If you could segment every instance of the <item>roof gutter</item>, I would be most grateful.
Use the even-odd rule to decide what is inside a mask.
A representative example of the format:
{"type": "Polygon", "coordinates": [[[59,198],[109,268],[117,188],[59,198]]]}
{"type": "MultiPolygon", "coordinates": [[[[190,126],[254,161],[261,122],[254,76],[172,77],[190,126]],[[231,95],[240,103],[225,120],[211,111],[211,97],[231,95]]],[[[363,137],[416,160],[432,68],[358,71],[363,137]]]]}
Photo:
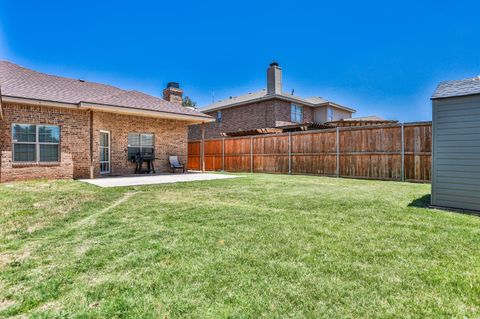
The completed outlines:
{"type": "Polygon", "coordinates": [[[151,117],[167,119],[188,121],[196,124],[211,122],[216,120],[210,116],[206,115],[202,116],[184,114],[180,114],[171,112],[158,111],[142,109],[135,108],[94,103],[84,102],[80,102],[80,108],[85,109],[108,112],[130,115],[144,116],[151,117]]]}
{"type": "Polygon", "coordinates": [[[52,107],[71,108],[77,109],[79,108],[78,104],[51,101],[34,99],[17,97],[11,96],[2,96],[2,101],[6,103],[13,103],[24,104],[40,106],[48,106],[52,107]]]}
{"type": "Polygon", "coordinates": [[[211,112],[219,110],[247,104],[255,103],[269,100],[275,98],[286,101],[293,102],[312,107],[328,106],[332,106],[340,109],[354,113],[356,112],[356,110],[346,107],[340,105],[332,102],[328,102],[317,104],[312,103],[302,100],[294,98],[276,94],[271,94],[273,95],[268,95],[257,98],[239,102],[226,105],[210,109],[203,109],[205,110],[200,109],[201,112],[211,112]]]}
{"type": "Polygon", "coordinates": [[[433,100],[446,99],[460,97],[466,97],[480,95],[480,92],[476,93],[469,93],[453,95],[445,96],[439,96],[435,97],[433,96],[429,99],[433,101],[433,100]]]}
{"type": "Polygon", "coordinates": [[[354,109],[349,108],[344,106],[342,106],[333,102],[328,102],[325,104],[329,104],[327,105],[331,106],[347,111],[352,113],[356,113],[356,110],[354,109]]]}
{"type": "Polygon", "coordinates": [[[65,108],[74,109],[78,109],[93,110],[116,113],[141,116],[187,121],[196,124],[212,122],[216,120],[207,115],[192,115],[158,111],[148,110],[126,107],[83,102],[77,103],[68,103],[34,99],[9,96],[0,96],[0,110],[1,112],[1,102],[6,103],[13,103],[40,106],[65,108]]]}

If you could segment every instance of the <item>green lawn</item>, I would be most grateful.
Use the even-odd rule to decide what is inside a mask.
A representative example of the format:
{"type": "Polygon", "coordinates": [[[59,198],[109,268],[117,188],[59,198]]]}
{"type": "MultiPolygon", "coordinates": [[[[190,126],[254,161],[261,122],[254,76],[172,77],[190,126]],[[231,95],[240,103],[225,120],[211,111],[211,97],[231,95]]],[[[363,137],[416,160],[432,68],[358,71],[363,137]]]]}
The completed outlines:
{"type": "Polygon", "coordinates": [[[247,174],[237,179],[109,189],[103,189],[76,181],[40,181],[0,185],[0,317],[68,318],[72,317],[191,318],[256,318],[260,317],[359,318],[480,317],[480,217],[423,208],[428,199],[430,185],[303,176],[247,174]]]}

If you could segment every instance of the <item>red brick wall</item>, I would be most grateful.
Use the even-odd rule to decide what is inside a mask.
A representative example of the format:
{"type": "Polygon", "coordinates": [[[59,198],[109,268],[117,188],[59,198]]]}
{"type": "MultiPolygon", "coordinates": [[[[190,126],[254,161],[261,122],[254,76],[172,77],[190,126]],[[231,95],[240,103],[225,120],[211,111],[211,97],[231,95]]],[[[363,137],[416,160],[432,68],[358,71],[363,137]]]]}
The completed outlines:
{"type": "Polygon", "coordinates": [[[93,137],[93,152],[94,172],[95,176],[100,176],[100,171],[99,162],[100,158],[99,135],[101,130],[110,131],[111,145],[111,175],[117,175],[134,174],[135,164],[128,161],[128,133],[153,133],[155,136],[155,156],[160,159],[155,161],[155,167],[157,171],[163,172],[169,171],[168,155],[178,155],[180,163],[186,163],[188,142],[187,137],[187,122],[135,116],[101,112],[94,112],[93,123],[94,132],[93,137]]]}
{"type": "Polygon", "coordinates": [[[89,165],[90,161],[88,149],[89,141],[89,122],[88,111],[83,111],[72,109],[43,107],[4,103],[3,106],[3,120],[0,120],[0,148],[1,152],[0,173],[0,182],[6,182],[16,180],[22,180],[38,178],[77,178],[89,176],[89,165]],[[60,126],[61,132],[61,159],[59,163],[37,164],[20,164],[12,162],[12,137],[11,128],[13,123],[22,124],[47,124],[60,126]]]}
{"type": "MultiPolygon", "coordinates": [[[[4,104],[3,118],[0,122],[0,182],[41,178],[55,179],[60,178],[90,178],[90,111],[72,109],[9,104],[4,104]],[[11,130],[12,123],[25,124],[42,124],[59,125],[61,129],[61,159],[59,163],[37,164],[21,164],[12,162],[12,153],[11,130]]],[[[187,122],[100,112],[93,112],[93,169],[95,178],[100,176],[99,153],[99,138],[100,130],[110,131],[111,137],[111,169],[112,175],[133,174],[135,165],[127,161],[128,141],[128,133],[131,132],[155,134],[156,157],[160,159],[154,163],[158,171],[169,171],[168,155],[178,155],[180,162],[186,163],[187,157],[187,122]]]]}
{"type": "Polygon", "coordinates": [[[183,91],[182,89],[170,87],[171,88],[165,88],[163,91],[163,99],[167,101],[181,105],[183,101],[183,91]]]}
{"type": "MultiPolygon", "coordinates": [[[[254,129],[263,128],[271,128],[277,126],[291,124],[290,118],[291,102],[284,101],[279,99],[275,99],[262,102],[248,104],[221,110],[222,114],[222,123],[214,122],[205,124],[205,138],[212,138],[221,137],[221,133],[254,129]]],[[[189,140],[195,140],[201,139],[200,125],[192,125],[189,129],[189,140]]],[[[313,122],[313,109],[304,105],[304,122],[313,122]]],[[[218,112],[214,111],[205,113],[215,118],[218,112]]]]}
{"type": "MultiPolygon", "coordinates": [[[[276,122],[277,126],[293,124],[291,121],[291,102],[284,101],[279,99],[276,103],[275,114],[276,122]]],[[[314,116],[314,112],[313,108],[307,106],[303,106],[304,114],[304,122],[313,122],[314,116]]]]}

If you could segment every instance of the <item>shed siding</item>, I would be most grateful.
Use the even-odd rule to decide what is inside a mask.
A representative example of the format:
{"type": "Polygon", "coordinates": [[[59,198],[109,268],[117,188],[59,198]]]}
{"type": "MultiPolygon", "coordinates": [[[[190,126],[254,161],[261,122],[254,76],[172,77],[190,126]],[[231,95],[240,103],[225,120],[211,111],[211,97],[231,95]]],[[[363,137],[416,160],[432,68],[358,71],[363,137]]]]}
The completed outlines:
{"type": "Polygon", "coordinates": [[[471,96],[469,97],[455,97],[433,101],[433,154],[432,195],[432,205],[473,210],[480,210],[480,96],[471,96]]]}

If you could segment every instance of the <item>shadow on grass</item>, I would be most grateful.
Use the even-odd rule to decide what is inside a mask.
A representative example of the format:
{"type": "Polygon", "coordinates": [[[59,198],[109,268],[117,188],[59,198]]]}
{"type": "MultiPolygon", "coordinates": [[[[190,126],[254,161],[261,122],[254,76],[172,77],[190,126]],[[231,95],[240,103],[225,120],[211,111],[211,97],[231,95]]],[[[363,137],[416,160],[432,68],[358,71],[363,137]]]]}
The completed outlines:
{"type": "Polygon", "coordinates": [[[432,195],[428,194],[413,200],[410,204],[409,202],[408,206],[411,207],[428,208],[430,204],[431,200],[431,196],[432,195]]]}
{"type": "Polygon", "coordinates": [[[414,200],[410,203],[408,205],[409,207],[428,208],[433,209],[437,209],[448,212],[457,213],[476,216],[480,218],[480,211],[475,211],[467,210],[456,208],[443,207],[433,206],[430,205],[431,201],[431,196],[432,195],[428,194],[414,200]]]}

